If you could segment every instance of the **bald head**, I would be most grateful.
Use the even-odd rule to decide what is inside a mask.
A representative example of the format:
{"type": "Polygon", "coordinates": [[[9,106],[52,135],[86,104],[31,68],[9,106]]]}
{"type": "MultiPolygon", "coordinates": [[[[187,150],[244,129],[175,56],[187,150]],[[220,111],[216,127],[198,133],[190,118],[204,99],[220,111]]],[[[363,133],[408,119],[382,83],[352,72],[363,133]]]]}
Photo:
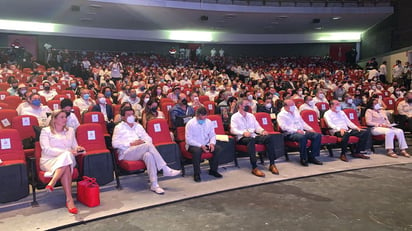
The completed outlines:
{"type": "Polygon", "coordinates": [[[290,99],[286,99],[284,102],[284,109],[288,112],[293,113],[295,110],[295,105],[294,101],[290,99]]]}

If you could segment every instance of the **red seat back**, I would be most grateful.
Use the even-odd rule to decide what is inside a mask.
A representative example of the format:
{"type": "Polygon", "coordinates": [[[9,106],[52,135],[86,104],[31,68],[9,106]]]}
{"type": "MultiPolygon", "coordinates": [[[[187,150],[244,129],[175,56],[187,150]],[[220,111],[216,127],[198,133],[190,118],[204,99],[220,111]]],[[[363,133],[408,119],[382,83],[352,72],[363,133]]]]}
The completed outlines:
{"type": "Polygon", "coordinates": [[[299,108],[303,103],[304,105],[304,100],[300,98],[296,98],[292,100],[294,101],[294,102],[297,108],[299,108]]]}
{"type": "Polygon", "coordinates": [[[11,128],[13,118],[17,116],[18,116],[17,111],[13,109],[0,109],[0,128],[11,128]]]}
{"type": "Polygon", "coordinates": [[[215,134],[220,135],[224,135],[226,134],[224,128],[221,116],[219,115],[208,115],[207,117],[214,125],[215,130],[215,134]]]}
{"type": "Polygon", "coordinates": [[[121,104],[112,104],[113,111],[113,115],[121,114],[120,113],[121,104]]]}
{"type": "Polygon", "coordinates": [[[201,95],[200,97],[199,95],[199,102],[203,104],[205,103],[203,102],[210,101],[209,97],[205,95],[201,95]]]}
{"type": "Polygon", "coordinates": [[[394,99],[390,97],[386,97],[382,99],[387,108],[385,109],[390,110],[394,110],[395,108],[395,99],[394,99]]]}
{"type": "MultiPolygon", "coordinates": [[[[25,161],[25,156],[22,145],[21,138],[18,131],[15,129],[0,129],[0,159],[3,161],[12,161],[14,160],[25,161]]],[[[2,187],[6,187],[8,186],[4,186],[2,187]]]]}
{"type": "Polygon", "coordinates": [[[167,102],[171,103],[175,103],[174,102],[172,99],[168,98],[161,98],[160,101],[160,105],[161,105],[167,102]]]}
{"type": "Polygon", "coordinates": [[[39,126],[38,120],[37,117],[30,115],[20,115],[22,116],[17,116],[13,118],[12,123],[12,128],[18,130],[18,131],[20,135],[21,139],[25,139],[31,137],[35,137],[35,133],[33,127],[34,126],[39,126]]]}
{"type": "Polygon", "coordinates": [[[302,110],[300,114],[304,122],[305,122],[310,126],[318,133],[322,133],[321,130],[318,120],[317,114],[315,111],[311,110],[302,110]]]}
{"type": "Polygon", "coordinates": [[[105,120],[104,121],[104,117],[103,113],[99,112],[86,112],[83,116],[83,123],[95,123],[100,124],[102,128],[104,133],[106,134],[108,133],[105,120]]]}
{"type": "Polygon", "coordinates": [[[81,115],[79,107],[75,106],[73,106],[72,110],[73,110],[75,115],[80,123],[82,123],[81,115]]]}
{"type": "Polygon", "coordinates": [[[215,114],[215,103],[212,101],[205,101],[203,104],[206,109],[208,113],[208,115],[212,115],[215,114]]]}
{"type": "Polygon", "coordinates": [[[259,113],[255,113],[254,115],[260,126],[265,130],[269,132],[275,132],[273,126],[271,119],[270,114],[263,112],[257,112],[259,113]]]}
{"type": "Polygon", "coordinates": [[[398,104],[404,100],[404,98],[398,98],[395,103],[394,110],[394,114],[397,115],[398,113],[398,104]]]}
{"type": "Polygon", "coordinates": [[[86,152],[100,150],[105,150],[107,149],[106,145],[102,128],[99,124],[95,123],[84,123],[79,126],[76,131],[76,136],[78,143],[78,145],[83,146],[86,150],[86,152]]]}
{"type": "Polygon", "coordinates": [[[6,96],[4,100],[4,103],[6,103],[10,106],[8,107],[11,108],[16,109],[18,106],[22,101],[20,97],[18,96],[6,96]]]}
{"type": "Polygon", "coordinates": [[[9,95],[10,94],[6,91],[0,91],[0,101],[4,101],[7,95],[8,97],[9,95]]]}
{"type": "Polygon", "coordinates": [[[7,82],[0,82],[0,91],[6,91],[10,86],[7,82]]]}
{"type": "Polygon", "coordinates": [[[61,109],[60,104],[60,100],[50,100],[47,102],[47,106],[51,109],[50,110],[54,111],[55,110],[61,109]]]}
{"type": "Polygon", "coordinates": [[[73,91],[71,90],[62,90],[61,93],[62,95],[66,95],[65,96],[73,101],[75,100],[75,95],[73,91]]]}
{"type": "Polygon", "coordinates": [[[152,139],[154,145],[156,145],[164,143],[169,143],[173,142],[171,138],[167,120],[163,119],[154,119],[148,121],[147,124],[146,128],[147,132],[152,139]]]}
{"type": "Polygon", "coordinates": [[[30,87],[29,86],[28,91],[31,91],[33,93],[38,93],[41,89],[38,87],[30,87]]]}
{"type": "Polygon", "coordinates": [[[319,102],[315,104],[319,111],[325,111],[329,110],[329,104],[325,102],[319,102]]]}
{"type": "Polygon", "coordinates": [[[3,104],[0,100],[0,109],[9,109],[9,108],[8,104],[4,103],[3,104]]]}
{"type": "Polygon", "coordinates": [[[343,110],[348,118],[349,118],[349,120],[357,126],[359,127],[361,126],[358,118],[357,113],[354,109],[348,108],[347,108],[343,110]]]}
{"type": "Polygon", "coordinates": [[[60,94],[56,95],[53,99],[54,100],[62,101],[64,99],[70,99],[69,96],[68,96],[64,94],[60,94]]]}

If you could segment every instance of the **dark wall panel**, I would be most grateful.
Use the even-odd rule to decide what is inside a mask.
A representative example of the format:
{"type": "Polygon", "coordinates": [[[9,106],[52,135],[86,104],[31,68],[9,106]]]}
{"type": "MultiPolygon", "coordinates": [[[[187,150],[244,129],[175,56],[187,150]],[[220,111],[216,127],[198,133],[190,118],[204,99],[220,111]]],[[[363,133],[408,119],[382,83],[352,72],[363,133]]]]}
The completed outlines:
{"type": "Polygon", "coordinates": [[[410,12],[412,12],[412,0],[398,0],[393,2],[394,10],[394,14],[389,17],[380,23],[377,24],[364,33],[362,37],[361,50],[361,59],[367,59],[371,57],[403,48],[408,47],[412,45],[412,28],[410,24],[410,12]]]}

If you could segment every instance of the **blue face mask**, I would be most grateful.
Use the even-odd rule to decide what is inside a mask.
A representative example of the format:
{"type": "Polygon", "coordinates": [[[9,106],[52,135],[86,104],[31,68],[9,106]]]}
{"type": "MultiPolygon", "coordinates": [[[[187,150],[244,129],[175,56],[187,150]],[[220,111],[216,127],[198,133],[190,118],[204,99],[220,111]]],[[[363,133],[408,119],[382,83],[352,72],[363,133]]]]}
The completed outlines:
{"type": "Polygon", "coordinates": [[[41,101],[37,99],[33,100],[32,99],[32,104],[35,106],[40,106],[41,105],[41,101]]]}
{"type": "Polygon", "coordinates": [[[76,88],[77,84],[76,83],[72,83],[69,85],[73,88],[76,88]]]}
{"type": "Polygon", "coordinates": [[[198,119],[197,122],[201,125],[203,125],[204,124],[206,120],[202,120],[198,119]]]}
{"type": "Polygon", "coordinates": [[[111,97],[111,92],[105,92],[105,97],[111,97]]]}
{"type": "Polygon", "coordinates": [[[84,94],[83,97],[86,101],[87,100],[90,98],[90,95],[88,94],[84,94]]]}

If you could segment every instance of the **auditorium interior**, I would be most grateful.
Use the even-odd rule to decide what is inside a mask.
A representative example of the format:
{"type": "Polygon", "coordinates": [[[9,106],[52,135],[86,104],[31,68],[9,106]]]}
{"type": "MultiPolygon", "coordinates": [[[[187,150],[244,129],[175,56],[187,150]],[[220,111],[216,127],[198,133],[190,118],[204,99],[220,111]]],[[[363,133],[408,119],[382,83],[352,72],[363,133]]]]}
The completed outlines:
{"type": "Polygon", "coordinates": [[[252,229],[295,230],[412,230],[411,209],[412,157],[412,103],[412,30],[409,24],[412,1],[408,0],[68,0],[56,1],[42,0],[20,1],[4,0],[0,13],[0,230],[245,230],[252,229]]]}

